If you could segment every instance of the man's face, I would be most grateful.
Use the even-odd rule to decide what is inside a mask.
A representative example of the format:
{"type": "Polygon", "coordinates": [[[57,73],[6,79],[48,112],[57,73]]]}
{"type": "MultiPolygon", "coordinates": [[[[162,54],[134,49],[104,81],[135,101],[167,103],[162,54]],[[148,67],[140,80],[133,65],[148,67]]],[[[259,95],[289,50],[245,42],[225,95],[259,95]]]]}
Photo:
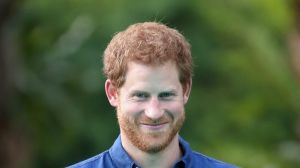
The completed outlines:
{"type": "Polygon", "coordinates": [[[128,66],[128,71],[126,75],[126,80],[123,86],[119,90],[117,94],[117,114],[119,123],[121,130],[121,136],[125,136],[132,144],[141,150],[150,153],[155,153],[160,151],[169,145],[182,126],[185,118],[184,105],[187,101],[189,94],[190,86],[188,86],[183,90],[182,86],[179,80],[178,71],[175,64],[170,62],[160,66],[147,66],[142,64],[131,62],[128,66]]]}

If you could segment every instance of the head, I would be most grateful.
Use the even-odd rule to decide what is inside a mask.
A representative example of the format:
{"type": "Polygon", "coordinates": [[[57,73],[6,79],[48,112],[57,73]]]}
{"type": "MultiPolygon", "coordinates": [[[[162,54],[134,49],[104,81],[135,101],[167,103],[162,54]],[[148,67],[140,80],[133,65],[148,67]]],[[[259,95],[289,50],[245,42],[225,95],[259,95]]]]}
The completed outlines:
{"type": "Polygon", "coordinates": [[[103,60],[104,66],[103,70],[106,77],[112,81],[113,85],[119,88],[124,84],[129,62],[135,62],[151,66],[161,65],[169,61],[173,62],[176,66],[179,74],[180,81],[183,86],[190,81],[192,74],[192,58],[189,44],[182,34],[181,34],[176,30],[159,23],[153,22],[147,22],[143,23],[139,23],[129,26],[125,31],[117,33],[113,38],[105,50],[103,60]]]}
{"type": "Polygon", "coordinates": [[[126,30],[115,35],[104,52],[104,72],[107,78],[105,86],[105,90],[109,101],[111,105],[116,107],[121,133],[121,137],[128,139],[128,141],[140,150],[150,153],[158,152],[167,147],[177,134],[183,124],[185,116],[184,106],[188,99],[191,87],[192,65],[191,54],[189,44],[181,34],[176,30],[159,23],[150,22],[140,23],[129,26],[126,30]]]}

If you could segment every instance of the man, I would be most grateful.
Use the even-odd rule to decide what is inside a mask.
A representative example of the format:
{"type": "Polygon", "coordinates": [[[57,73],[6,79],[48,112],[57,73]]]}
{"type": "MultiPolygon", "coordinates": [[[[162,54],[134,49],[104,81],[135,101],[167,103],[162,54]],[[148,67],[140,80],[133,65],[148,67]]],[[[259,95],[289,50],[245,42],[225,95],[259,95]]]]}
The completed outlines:
{"type": "Polygon", "coordinates": [[[185,39],[177,30],[168,27],[160,23],[152,22],[145,22],[136,24],[129,26],[126,30],[115,35],[107,47],[104,53],[104,73],[107,78],[105,85],[105,90],[109,103],[117,109],[117,116],[120,128],[120,135],[110,149],[94,157],[69,167],[76,168],[91,168],[102,167],[109,168],[113,167],[122,168],[132,168],[136,167],[151,168],[169,168],[174,167],[203,168],[235,168],[233,166],[192,151],[188,144],[177,134],[184,123],[185,115],[184,106],[188,100],[192,84],[192,60],[189,43],[185,39]]]}

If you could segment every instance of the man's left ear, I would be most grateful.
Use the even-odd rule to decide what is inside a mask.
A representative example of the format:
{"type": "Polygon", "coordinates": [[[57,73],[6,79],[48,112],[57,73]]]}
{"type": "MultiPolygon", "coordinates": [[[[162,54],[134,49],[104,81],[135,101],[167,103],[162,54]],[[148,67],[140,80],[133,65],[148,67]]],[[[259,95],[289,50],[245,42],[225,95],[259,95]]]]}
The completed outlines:
{"type": "Polygon", "coordinates": [[[185,105],[188,101],[190,93],[192,86],[192,79],[191,79],[186,83],[184,84],[183,89],[183,99],[185,105]]]}

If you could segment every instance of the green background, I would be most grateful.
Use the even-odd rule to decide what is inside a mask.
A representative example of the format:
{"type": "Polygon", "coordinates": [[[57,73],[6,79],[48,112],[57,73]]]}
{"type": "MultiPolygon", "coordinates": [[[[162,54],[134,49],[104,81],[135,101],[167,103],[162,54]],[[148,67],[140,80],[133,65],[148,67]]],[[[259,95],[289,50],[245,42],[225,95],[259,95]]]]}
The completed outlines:
{"type": "Polygon", "coordinates": [[[6,27],[13,40],[13,50],[16,56],[12,83],[13,95],[9,102],[9,121],[23,149],[18,149],[19,167],[38,167],[49,168],[66,166],[100,153],[111,146],[119,131],[114,108],[109,105],[104,92],[104,77],[102,73],[102,53],[114,34],[127,28],[130,24],[147,21],[159,21],[179,30],[192,45],[192,53],[195,64],[191,97],[186,107],[186,122],[180,133],[190,144],[193,149],[215,158],[246,168],[295,168],[300,166],[300,106],[299,81],[296,77],[289,40],[296,28],[293,2],[282,0],[191,0],[187,1],[163,0],[140,1],[136,0],[119,1],[111,0],[27,0],[17,1],[14,13],[6,27]]]}

